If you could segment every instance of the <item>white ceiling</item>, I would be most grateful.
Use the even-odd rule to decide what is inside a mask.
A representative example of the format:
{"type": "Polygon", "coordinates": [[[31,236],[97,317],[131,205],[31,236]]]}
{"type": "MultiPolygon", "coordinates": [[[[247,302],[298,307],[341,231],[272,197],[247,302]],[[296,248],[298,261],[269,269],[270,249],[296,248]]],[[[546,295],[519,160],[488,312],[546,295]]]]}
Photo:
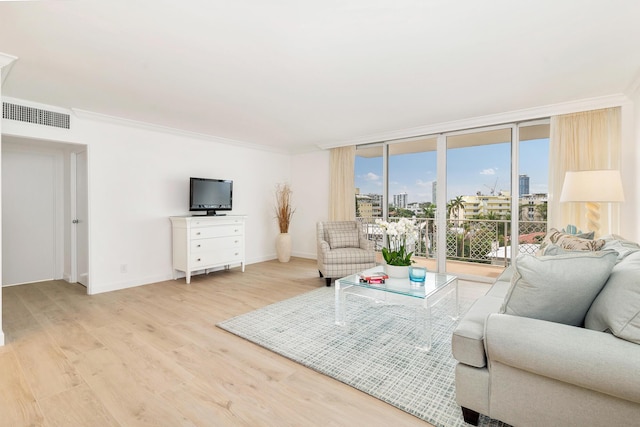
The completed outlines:
{"type": "Polygon", "coordinates": [[[0,2],[0,52],[18,57],[2,87],[2,95],[62,107],[79,109],[294,152],[346,143],[355,140],[374,140],[383,133],[588,98],[625,93],[637,82],[640,66],[640,0],[540,0],[534,1],[492,0],[360,0],[59,0],[55,1],[0,2]]]}

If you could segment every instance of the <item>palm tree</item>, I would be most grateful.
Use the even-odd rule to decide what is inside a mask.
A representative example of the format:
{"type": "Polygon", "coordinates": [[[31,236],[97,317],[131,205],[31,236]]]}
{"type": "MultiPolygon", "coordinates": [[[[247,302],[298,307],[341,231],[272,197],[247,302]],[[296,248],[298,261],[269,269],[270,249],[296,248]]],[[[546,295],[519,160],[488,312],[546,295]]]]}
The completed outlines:
{"type": "Polygon", "coordinates": [[[463,196],[458,196],[454,199],[450,200],[447,206],[448,216],[451,218],[453,215],[454,210],[455,212],[455,216],[456,220],[459,217],[461,208],[462,209],[464,209],[464,203],[463,196]]]}
{"type": "Polygon", "coordinates": [[[426,218],[435,218],[436,206],[437,205],[431,204],[430,205],[424,208],[423,208],[425,215],[426,218]]]}
{"type": "Polygon", "coordinates": [[[486,215],[486,219],[489,220],[497,220],[499,219],[497,214],[494,212],[490,212],[486,215]]]}
{"type": "Polygon", "coordinates": [[[542,221],[546,221],[547,219],[547,203],[543,203],[536,205],[535,210],[537,214],[539,214],[540,217],[542,221]]]}

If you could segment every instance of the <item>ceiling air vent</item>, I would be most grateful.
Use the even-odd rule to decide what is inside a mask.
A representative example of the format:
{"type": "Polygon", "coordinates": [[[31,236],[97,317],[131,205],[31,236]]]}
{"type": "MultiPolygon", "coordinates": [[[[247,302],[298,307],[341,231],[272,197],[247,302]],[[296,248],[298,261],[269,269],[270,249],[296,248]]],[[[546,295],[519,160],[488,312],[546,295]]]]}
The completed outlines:
{"type": "Polygon", "coordinates": [[[3,109],[2,118],[7,119],[14,120],[66,129],[70,129],[70,115],[26,106],[4,102],[2,103],[3,109]]]}

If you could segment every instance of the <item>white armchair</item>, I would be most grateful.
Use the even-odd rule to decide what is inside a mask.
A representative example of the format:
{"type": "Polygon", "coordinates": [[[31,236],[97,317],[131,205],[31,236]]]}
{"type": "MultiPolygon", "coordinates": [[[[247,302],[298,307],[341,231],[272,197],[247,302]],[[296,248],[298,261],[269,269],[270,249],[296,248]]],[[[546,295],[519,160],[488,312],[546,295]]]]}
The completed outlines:
{"type": "Polygon", "coordinates": [[[330,287],[332,279],[339,278],[359,272],[365,269],[375,267],[375,243],[367,239],[358,221],[330,221],[330,222],[317,222],[317,263],[320,276],[326,278],[326,285],[330,287]]]}

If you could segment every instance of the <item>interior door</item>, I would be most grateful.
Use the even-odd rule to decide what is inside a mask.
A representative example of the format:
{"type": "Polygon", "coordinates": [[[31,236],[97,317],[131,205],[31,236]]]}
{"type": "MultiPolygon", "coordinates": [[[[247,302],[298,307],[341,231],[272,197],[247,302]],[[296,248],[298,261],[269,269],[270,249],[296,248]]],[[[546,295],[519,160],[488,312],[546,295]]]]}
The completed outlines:
{"type": "Polygon", "coordinates": [[[89,261],[88,252],[89,248],[88,241],[88,215],[87,152],[85,151],[76,153],[76,218],[73,220],[76,228],[76,273],[77,281],[86,287],[89,287],[89,261]]]}
{"type": "Polygon", "coordinates": [[[57,188],[56,154],[19,149],[12,150],[3,146],[2,155],[2,266],[2,285],[8,285],[44,281],[58,278],[56,267],[56,251],[58,244],[56,237],[56,219],[58,214],[56,200],[57,188]]]}

